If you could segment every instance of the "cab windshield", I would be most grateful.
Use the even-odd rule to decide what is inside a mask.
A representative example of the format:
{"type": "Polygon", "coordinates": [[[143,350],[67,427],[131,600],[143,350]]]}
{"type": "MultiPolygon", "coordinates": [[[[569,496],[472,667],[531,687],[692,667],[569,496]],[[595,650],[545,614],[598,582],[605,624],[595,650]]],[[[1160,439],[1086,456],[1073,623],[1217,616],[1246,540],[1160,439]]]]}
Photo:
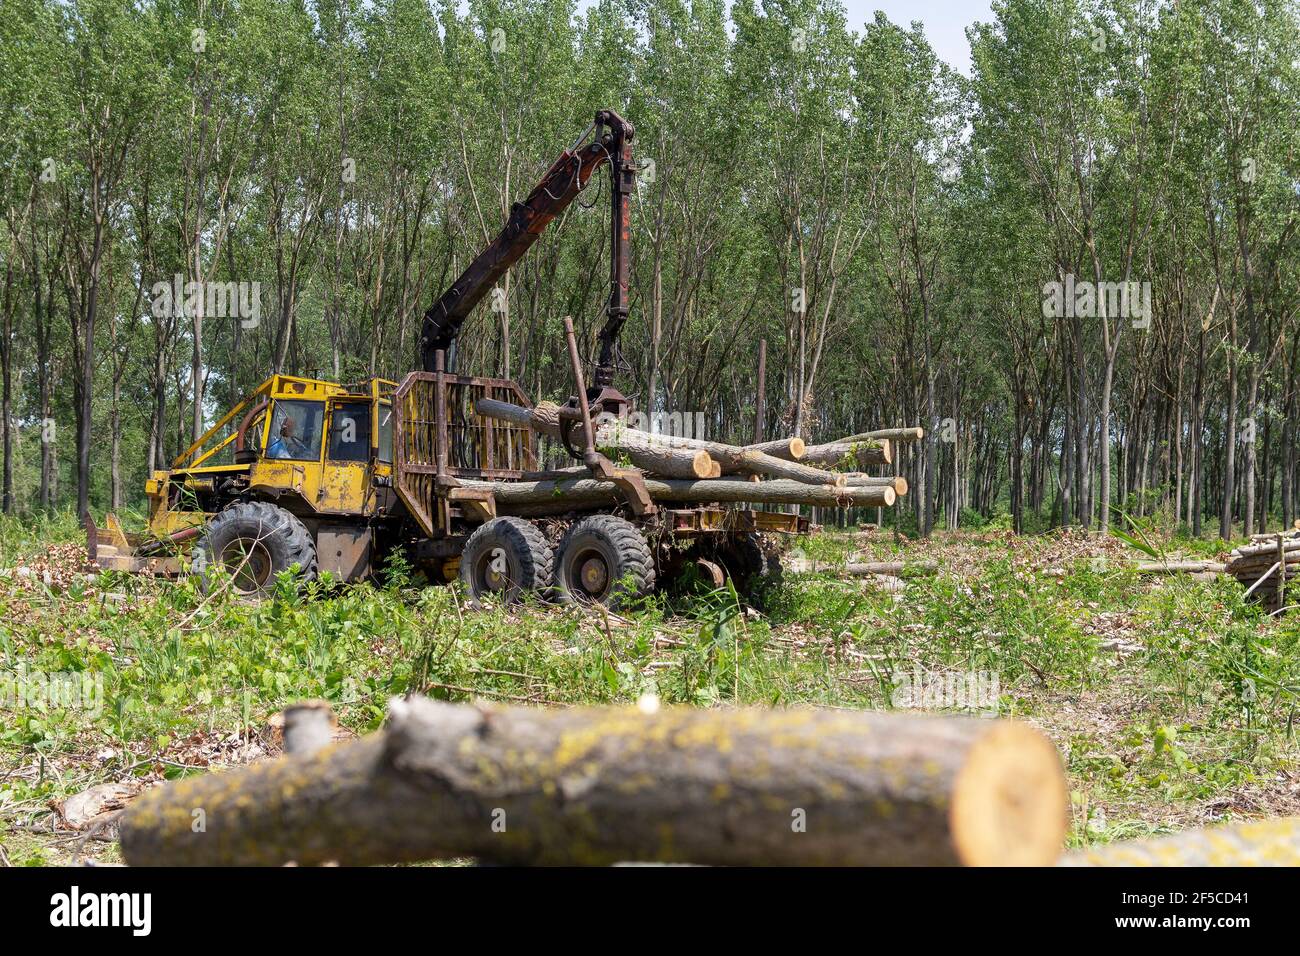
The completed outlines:
{"type": "Polygon", "coordinates": [[[319,461],[320,457],[323,426],[323,403],[316,401],[294,400],[277,400],[274,406],[268,442],[265,454],[265,458],[319,461]]]}

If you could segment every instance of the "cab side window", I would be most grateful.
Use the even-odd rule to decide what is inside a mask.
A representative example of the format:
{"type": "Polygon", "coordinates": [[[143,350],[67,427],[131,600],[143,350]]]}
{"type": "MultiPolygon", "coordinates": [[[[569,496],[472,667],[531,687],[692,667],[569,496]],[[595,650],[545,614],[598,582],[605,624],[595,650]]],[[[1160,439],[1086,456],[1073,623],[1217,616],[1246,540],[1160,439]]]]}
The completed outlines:
{"type": "Polygon", "coordinates": [[[365,461],[369,460],[370,440],[371,408],[368,402],[343,402],[333,405],[331,418],[327,458],[336,461],[365,461]]]}
{"type": "Polygon", "coordinates": [[[393,406],[381,403],[378,410],[379,427],[378,436],[378,460],[385,463],[391,463],[393,459],[393,406]]]}

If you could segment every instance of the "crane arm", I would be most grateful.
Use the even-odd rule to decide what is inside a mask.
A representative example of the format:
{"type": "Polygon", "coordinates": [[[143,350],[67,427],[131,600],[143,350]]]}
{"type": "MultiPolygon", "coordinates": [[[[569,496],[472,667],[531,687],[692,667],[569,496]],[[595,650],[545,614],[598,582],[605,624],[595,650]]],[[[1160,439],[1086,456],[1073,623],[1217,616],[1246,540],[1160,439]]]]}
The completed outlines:
{"type": "Polygon", "coordinates": [[[434,371],[437,352],[451,353],[462,324],[478,303],[515,262],[523,256],[551,221],[569,206],[603,162],[611,164],[611,287],[606,324],[600,334],[600,354],[596,374],[597,384],[608,385],[613,373],[619,331],[627,316],[628,252],[630,241],[630,196],[635,180],[631,146],[634,128],[611,110],[598,111],[591,127],[568,149],[562,152],[530,194],[521,202],[514,203],[505,227],[425,313],[420,345],[422,365],[426,371],[434,371]],[[585,142],[594,131],[592,142],[585,142]]]}

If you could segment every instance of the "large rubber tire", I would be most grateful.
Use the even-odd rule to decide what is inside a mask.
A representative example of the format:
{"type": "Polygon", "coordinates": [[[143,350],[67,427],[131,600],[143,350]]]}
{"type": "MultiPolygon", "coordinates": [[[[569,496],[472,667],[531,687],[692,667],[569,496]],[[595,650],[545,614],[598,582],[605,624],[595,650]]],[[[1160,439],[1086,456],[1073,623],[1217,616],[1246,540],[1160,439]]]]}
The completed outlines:
{"type": "Polygon", "coordinates": [[[241,502],[229,506],[213,517],[197,540],[194,548],[195,570],[207,590],[213,586],[218,571],[231,574],[230,590],[235,594],[252,598],[265,597],[274,589],[278,575],[297,566],[297,574],[301,581],[316,579],[318,572],[317,552],[311,534],[298,518],[281,508],[267,502],[241,502]]]}
{"type": "Polygon", "coordinates": [[[473,532],[467,540],[460,559],[459,574],[472,606],[480,607],[482,598],[494,594],[500,596],[505,603],[517,602],[527,592],[548,593],[552,584],[555,553],[537,525],[517,517],[499,517],[487,521],[473,532]]]}
{"type": "Polygon", "coordinates": [[[656,573],[652,553],[642,533],[635,525],[617,516],[600,514],[582,519],[571,526],[561,542],[557,552],[556,581],[561,602],[569,604],[600,603],[614,611],[654,591],[656,573]]]}

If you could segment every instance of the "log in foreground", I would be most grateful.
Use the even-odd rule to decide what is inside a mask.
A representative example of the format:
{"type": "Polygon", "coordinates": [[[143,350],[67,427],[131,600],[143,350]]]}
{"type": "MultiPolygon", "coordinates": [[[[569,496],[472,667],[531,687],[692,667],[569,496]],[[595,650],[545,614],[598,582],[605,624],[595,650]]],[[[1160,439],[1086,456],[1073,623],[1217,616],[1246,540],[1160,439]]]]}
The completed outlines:
{"type": "MultiPolygon", "coordinates": [[[[801,504],[823,507],[889,507],[897,500],[893,488],[888,486],[841,487],[805,484],[787,479],[754,482],[717,479],[693,481],[646,478],[644,484],[651,499],[659,501],[692,502],[748,502],[774,504],[801,504]]],[[[593,479],[526,481],[485,481],[462,479],[461,486],[492,492],[498,509],[503,513],[533,516],[564,513],[576,509],[614,505],[625,501],[623,493],[614,483],[593,479]]]]}
{"type": "Polygon", "coordinates": [[[377,864],[465,856],[505,863],[601,865],[621,861],[685,862],[726,865],[1045,865],[1057,860],[1066,831],[1067,792],[1059,758],[1049,740],[1025,724],[1010,721],[815,710],[547,709],[459,706],[416,698],[392,702],[387,729],[356,742],[339,743],[308,757],[287,757],[246,768],[163,784],[139,798],[124,812],[119,829],[123,856],[130,865],[377,864]],[[206,832],[193,832],[194,809],[204,809],[206,832]]]}
{"type": "Polygon", "coordinates": [[[1155,839],[1123,841],[1069,853],[1059,862],[1061,866],[1088,867],[1140,866],[1144,867],[1300,866],[1300,817],[1293,816],[1183,832],[1155,839]]]}

